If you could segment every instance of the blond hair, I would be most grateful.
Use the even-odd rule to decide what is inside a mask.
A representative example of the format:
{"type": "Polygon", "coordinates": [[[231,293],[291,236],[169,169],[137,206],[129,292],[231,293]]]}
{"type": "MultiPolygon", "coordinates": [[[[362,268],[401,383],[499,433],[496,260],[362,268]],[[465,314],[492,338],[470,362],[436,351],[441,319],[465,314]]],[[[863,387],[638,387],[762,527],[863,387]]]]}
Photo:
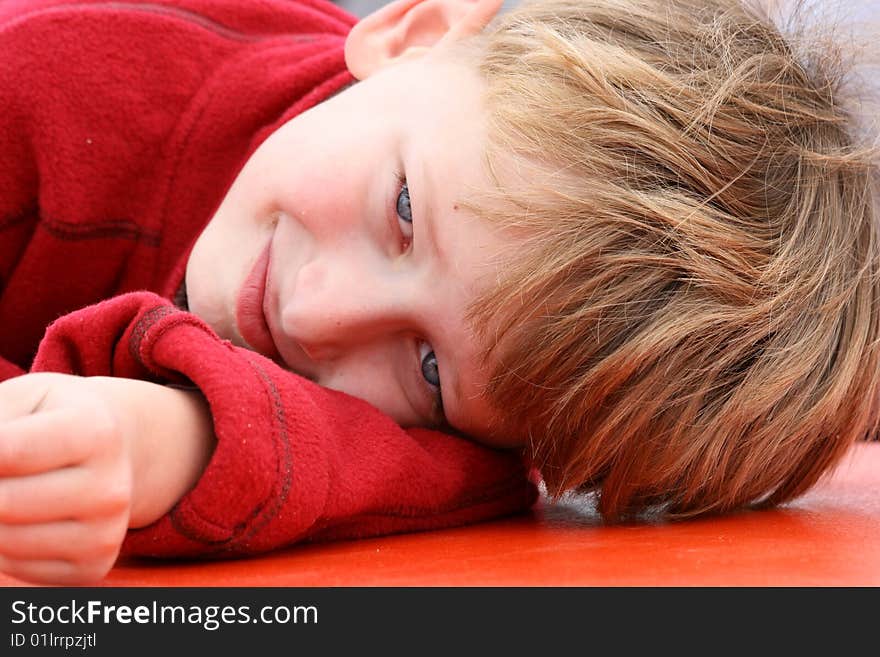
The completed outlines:
{"type": "Polygon", "coordinates": [[[507,12],[479,37],[480,70],[488,85],[490,149],[486,157],[499,182],[496,192],[471,201],[471,208],[523,239],[505,277],[471,307],[470,319],[488,345],[484,356],[495,365],[486,396],[505,415],[507,430],[523,432],[551,496],[574,490],[598,492],[598,510],[610,521],[661,508],[671,518],[721,512],[752,504],[774,505],[803,493],[836,463],[854,441],[876,434],[880,426],[880,247],[874,203],[877,169],[869,150],[854,144],[849,113],[838,101],[844,61],[831,51],[799,50],[764,17],[733,0],[542,0],[507,12]],[[502,170],[516,170],[524,184],[504,187],[502,170]]]}

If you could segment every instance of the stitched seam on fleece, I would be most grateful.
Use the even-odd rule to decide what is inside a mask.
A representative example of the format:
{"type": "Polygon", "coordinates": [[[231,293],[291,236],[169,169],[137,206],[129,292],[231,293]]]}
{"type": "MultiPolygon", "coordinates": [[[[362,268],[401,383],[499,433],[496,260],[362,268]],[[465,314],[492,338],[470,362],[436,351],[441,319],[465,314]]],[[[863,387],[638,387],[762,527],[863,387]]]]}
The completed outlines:
{"type": "Polygon", "coordinates": [[[236,54],[221,62],[202,83],[198,90],[193,95],[189,105],[181,113],[177,125],[171,134],[168,144],[175,146],[167,175],[163,177],[164,181],[164,189],[158,190],[162,197],[162,204],[160,214],[160,225],[165,226],[167,222],[172,195],[172,191],[175,187],[180,174],[184,158],[189,155],[189,143],[196,128],[202,124],[201,118],[211,105],[213,100],[221,90],[220,86],[214,83],[215,79],[235,60],[240,53],[236,54]],[[179,143],[175,144],[175,133],[181,121],[188,119],[188,111],[197,100],[202,102],[195,116],[191,117],[190,122],[180,139],[179,143]],[[210,90],[210,94],[204,99],[200,98],[201,92],[209,84],[214,86],[210,90]]]}
{"type": "MultiPolygon", "coordinates": [[[[155,307],[144,314],[133,329],[131,339],[129,343],[129,352],[132,358],[150,371],[157,373],[158,368],[150,358],[150,363],[146,362],[141,353],[141,347],[144,337],[155,324],[169,315],[178,314],[179,310],[173,307],[163,305],[155,307]]],[[[203,544],[216,545],[228,542],[231,538],[227,538],[215,540],[196,534],[182,525],[177,517],[179,509],[176,503],[169,513],[169,520],[176,531],[183,537],[203,544]]],[[[200,327],[201,325],[181,313],[179,322],[170,322],[161,328],[154,341],[158,341],[169,329],[184,323],[200,327]]],[[[210,520],[205,518],[197,511],[193,510],[203,524],[215,530],[219,533],[229,533],[229,528],[224,525],[219,525],[210,520]]]]}
{"type": "MultiPolygon", "coordinates": [[[[291,452],[282,403],[277,389],[261,367],[250,358],[245,360],[262,381],[273,405],[275,421],[280,439],[273,441],[276,451],[276,462],[282,476],[282,484],[278,493],[276,485],[266,498],[257,503],[247,518],[230,531],[232,535],[222,539],[213,539],[194,533],[192,529],[184,526],[184,522],[179,516],[181,511],[176,504],[169,514],[170,523],[180,535],[200,543],[214,546],[218,549],[227,549],[251,538],[275,517],[288,495],[291,483],[291,452]],[[280,442],[284,459],[278,457],[277,449],[280,442]],[[259,519],[254,525],[255,518],[259,519]]],[[[157,343],[168,330],[184,322],[205,329],[201,323],[193,320],[189,313],[181,313],[175,308],[167,306],[157,306],[144,314],[133,330],[129,347],[132,357],[151,371],[156,372],[159,368],[152,361],[148,364],[142,356],[141,347],[144,337],[162,319],[173,314],[179,314],[178,321],[168,323],[160,328],[153,341],[157,343]]],[[[191,506],[189,510],[196,515],[200,523],[221,533],[230,533],[228,526],[218,524],[191,506]]]]}
{"type": "Polygon", "coordinates": [[[172,307],[161,305],[163,306],[157,306],[145,313],[140,319],[133,330],[131,339],[128,346],[130,355],[134,361],[150,369],[144,361],[141,355],[141,344],[148,330],[157,322],[164,317],[178,311],[172,307]]]}
{"type": "Polygon", "coordinates": [[[45,16],[51,17],[75,12],[92,11],[96,13],[115,14],[121,10],[127,14],[151,14],[177,20],[187,25],[196,25],[217,36],[233,41],[248,42],[261,39],[262,35],[257,35],[252,38],[199,13],[154,3],[140,4],[129,2],[101,2],[97,3],[75,3],[65,4],[34,10],[15,17],[2,25],[3,29],[8,29],[33,19],[45,16]]]}
{"type": "Polygon", "coordinates": [[[81,241],[95,239],[120,239],[138,242],[150,247],[159,247],[161,237],[159,233],[145,229],[128,220],[122,219],[116,219],[82,225],[74,223],[47,219],[43,218],[37,225],[54,237],[66,241],[81,241]]]}
{"type": "Polygon", "coordinates": [[[16,214],[7,215],[0,218],[0,231],[15,227],[32,219],[38,219],[38,209],[35,207],[31,207],[16,214]]]}
{"type": "MultiPolygon", "coordinates": [[[[260,377],[272,401],[275,412],[275,418],[281,440],[272,441],[276,448],[276,462],[284,474],[280,492],[275,494],[276,486],[267,498],[254,505],[254,509],[247,519],[237,525],[241,530],[233,530],[233,535],[224,539],[213,540],[193,535],[178,517],[178,506],[174,507],[168,516],[172,526],[181,536],[214,547],[213,553],[233,553],[241,552],[241,547],[277,516],[279,510],[288,496],[292,479],[291,449],[281,398],[274,384],[261,367],[250,358],[246,358],[248,363],[260,377]],[[284,456],[283,464],[277,453],[278,442],[282,444],[284,456]],[[263,514],[262,518],[257,517],[263,514]]],[[[210,520],[205,518],[196,509],[191,510],[198,515],[200,521],[209,526],[228,531],[225,526],[218,526],[210,520]]]]}
{"type": "Polygon", "coordinates": [[[269,394],[273,405],[273,414],[277,430],[273,444],[276,448],[277,473],[281,475],[282,480],[280,490],[276,491],[278,487],[274,485],[272,497],[259,505],[245,522],[244,527],[249,529],[238,537],[233,537],[232,542],[239,544],[244,543],[252,538],[277,516],[280,509],[288,497],[292,481],[292,452],[287,427],[283,404],[279,393],[274,383],[261,366],[250,357],[246,357],[248,362],[264,383],[265,389],[269,394]],[[283,459],[278,456],[277,449],[280,444],[282,451],[283,459]]]}
{"type": "MultiPolygon", "coordinates": [[[[160,225],[167,225],[173,191],[177,185],[181,174],[183,160],[190,154],[190,142],[197,127],[202,126],[202,116],[212,104],[215,97],[226,90],[214,83],[230,66],[237,65],[245,58],[250,59],[262,56],[277,47],[287,47],[282,42],[266,48],[251,50],[245,49],[234,54],[220,63],[203,82],[200,88],[193,97],[192,102],[198,101],[202,103],[196,114],[189,119],[190,123],[176,144],[167,171],[167,175],[163,177],[164,188],[158,191],[163,199],[160,214],[160,225]],[[204,98],[200,98],[202,90],[210,86],[210,93],[204,98]]],[[[338,76],[334,75],[293,102],[288,108],[296,106],[315,93],[316,89],[325,90],[330,80],[335,80],[338,76]]],[[[304,65],[307,61],[321,57],[326,53],[319,53],[300,61],[300,65],[304,65]]],[[[185,120],[191,105],[181,114],[181,120],[185,120]]],[[[322,101],[319,96],[315,101],[309,100],[310,107],[322,101]]],[[[270,38],[256,42],[261,44],[274,41],[270,38]]],[[[174,143],[176,135],[172,133],[170,144],[174,143]]],[[[344,72],[342,79],[349,75],[344,72]]]]}

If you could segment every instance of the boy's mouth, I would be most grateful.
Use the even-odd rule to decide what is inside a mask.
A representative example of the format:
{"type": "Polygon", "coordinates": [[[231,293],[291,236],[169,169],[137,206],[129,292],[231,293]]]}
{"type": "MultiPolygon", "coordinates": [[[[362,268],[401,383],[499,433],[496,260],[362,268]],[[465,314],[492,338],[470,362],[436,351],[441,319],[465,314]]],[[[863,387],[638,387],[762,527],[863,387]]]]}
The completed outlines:
{"type": "Polygon", "coordinates": [[[236,304],[236,320],[238,331],[246,343],[254,350],[280,364],[284,363],[273,339],[266,320],[265,309],[266,287],[269,268],[271,238],[267,243],[241,287],[236,304]]]}

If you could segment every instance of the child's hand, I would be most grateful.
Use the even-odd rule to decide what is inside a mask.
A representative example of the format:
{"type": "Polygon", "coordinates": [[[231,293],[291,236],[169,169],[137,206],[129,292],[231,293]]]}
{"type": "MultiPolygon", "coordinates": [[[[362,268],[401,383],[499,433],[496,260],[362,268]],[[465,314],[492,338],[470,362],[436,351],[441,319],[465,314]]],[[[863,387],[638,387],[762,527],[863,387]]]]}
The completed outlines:
{"type": "Polygon", "coordinates": [[[213,427],[208,406],[198,392],[129,379],[40,373],[23,375],[0,383],[0,571],[31,582],[59,584],[83,584],[102,578],[114,564],[128,527],[142,527],[162,517],[197,481],[211,456],[214,442],[213,427]]]}
{"type": "Polygon", "coordinates": [[[100,385],[93,379],[61,374],[41,373],[21,376],[0,383],[0,570],[21,579],[43,583],[74,584],[100,579],[113,566],[128,526],[132,502],[131,433],[126,422],[100,385]]]}

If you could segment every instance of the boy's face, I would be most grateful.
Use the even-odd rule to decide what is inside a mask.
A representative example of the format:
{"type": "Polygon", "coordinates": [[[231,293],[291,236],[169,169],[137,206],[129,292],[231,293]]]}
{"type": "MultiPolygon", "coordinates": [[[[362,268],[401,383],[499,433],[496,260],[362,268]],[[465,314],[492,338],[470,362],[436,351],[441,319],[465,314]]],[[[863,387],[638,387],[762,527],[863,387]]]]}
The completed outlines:
{"type": "Polygon", "coordinates": [[[440,393],[449,425],[494,445],[513,445],[510,437],[492,436],[493,413],[480,394],[489,370],[477,357],[479,345],[463,320],[469,304],[497,272],[495,260],[511,242],[456,204],[473,188],[487,188],[490,179],[483,165],[486,131],[481,80],[472,68],[433,53],[391,65],[290,121],[269,137],[246,163],[213,218],[196,243],[185,274],[190,309],[210,323],[219,334],[238,345],[250,347],[318,383],[367,400],[405,426],[441,424],[432,404],[440,393]]]}

